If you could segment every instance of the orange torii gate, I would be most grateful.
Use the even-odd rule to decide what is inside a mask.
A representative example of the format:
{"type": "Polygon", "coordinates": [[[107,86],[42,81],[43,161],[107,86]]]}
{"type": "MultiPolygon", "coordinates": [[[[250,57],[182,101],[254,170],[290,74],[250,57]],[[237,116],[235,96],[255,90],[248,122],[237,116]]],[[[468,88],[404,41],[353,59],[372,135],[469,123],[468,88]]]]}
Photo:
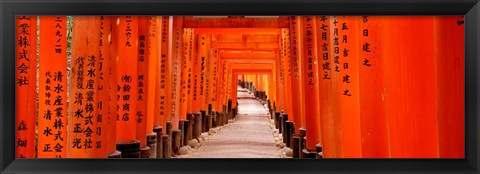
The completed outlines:
{"type": "MultiPolygon", "coordinates": [[[[123,151],[122,157],[138,157],[137,150],[155,144],[147,141],[146,135],[158,132],[156,157],[172,157],[179,147],[198,137],[198,133],[208,131],[214,115],[216,126],[226,124],[236,109],[238,79],[251,82],[258,96],[266,95],[276,106],[271,108],[281,123],[278,127],[284,136],[283,141],[294,149],[294,157],[301,157],[299,152],[306,148],[305,157],[345,158],[354,157],[376,158],[381,157],[463,157],[463,120],[456,117],[463,114],[463,95],[457,95],[463,91],[463,30],[462,17],[360,17],[348,16],[290,17],[286,26],[281,28],[183,28],[194,25],[196,19],[179,17],[91,17],[73,16],[71,75],[67,75],[65,32],[66,17],[40,17],[40,64],[39,79],[40,87],[38,119],[38,157],[119,157],[117,150],[123,151]],[[71,79],[70,108],[66,108],[66,78],[71,79]],[[133,153],[125,148],[133,148],[133,153]]],[[[25,93],[35,85],[28,86],[37,76],[26,67],[36,66],[32,62],[35,50],[32,45],[35,40],[33,27],[26,31],[25,24],[35,25],[34,19],[19,16],[17,36],[17,91],[18,101],[28,102],[33,93],[25,93]]],[[[17,131],[18,157],[35,157],[30,145],[35,143],[34,137],[20,131],[30,131],[33,124],[31,105],[17,105],[18,114],[17,131]]]]}

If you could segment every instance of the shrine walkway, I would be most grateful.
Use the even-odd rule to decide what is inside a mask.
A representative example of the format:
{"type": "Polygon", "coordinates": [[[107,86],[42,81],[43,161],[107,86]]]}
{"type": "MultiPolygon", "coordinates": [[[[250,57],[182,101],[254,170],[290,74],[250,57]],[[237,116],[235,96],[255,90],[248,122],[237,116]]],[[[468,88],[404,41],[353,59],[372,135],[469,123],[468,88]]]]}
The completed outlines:
{"type": "Polygon", "coordinates": [[[248,93],[245,89],[239,88],[238,97],[238,117],[233,121],[221,128],[217,133],[211,134],[205,142],[197,149],[192,151],[182,158],[281,158],[281,153],[276,146],[273,134],[273,130],[270,126],[270,121],[267,109],[262,104],[260,101],[256,100],[254,96],[248,93]]]}

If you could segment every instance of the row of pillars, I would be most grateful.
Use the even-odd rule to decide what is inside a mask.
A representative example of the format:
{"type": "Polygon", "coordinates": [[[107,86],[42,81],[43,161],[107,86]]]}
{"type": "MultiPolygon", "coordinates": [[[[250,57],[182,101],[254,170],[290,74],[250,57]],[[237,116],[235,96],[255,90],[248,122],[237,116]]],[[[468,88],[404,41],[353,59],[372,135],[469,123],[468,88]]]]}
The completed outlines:
{"type": "Polygon", "coordinates": [[[16,132],[16,157],[21,158],[168,158],[178,155],[179,147],[189,145],[189,141],[196,140],[211,129],[228,124],[228,120],[234,119],[237,111],[232,88],[236,81],[231,79],[232,71],[225,68],[226,64],[218,59],[218,52],[210,48],[210,38],[206,34],[194,33],[193,29],[183,29],[183,17],[179,16],[49,16],[17,16],[16,21],[16,46],[17,50],[16,63],[16,109],[17,113],[16,132]],[[222,77],[212,79],[208,77],[222,77]]]}
{"type": "Polygon", "coordinates": [[[260,76],[240,77],[241,84],[253,91],[266,91],[271,116],[287,147],[291,147],[295,158],[443,158],[464,158],[464,33],[463,16],[421,17],[341,16],[303,16],[290,18],[290,28],[282,30],[279,53],[275,60],[275,68],[262,81],[271,85],[262,90],[256,89],[262,84],[257,81],[260,76]]]}

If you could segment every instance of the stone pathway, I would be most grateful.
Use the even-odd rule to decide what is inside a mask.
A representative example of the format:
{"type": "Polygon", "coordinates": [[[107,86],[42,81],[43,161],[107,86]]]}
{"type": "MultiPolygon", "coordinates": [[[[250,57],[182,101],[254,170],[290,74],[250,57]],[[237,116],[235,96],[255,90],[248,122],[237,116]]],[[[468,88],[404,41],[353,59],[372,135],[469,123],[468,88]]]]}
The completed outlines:
{"type": "Polygon", "coordinates": [[[197,149],[193,150],[187,155],[178,156],[181,158],[282,158],[281,153],[277,147],[274,139],[272,127],[270,127],[271,121],[270,121],[267,109],[257,100],[243,89],[239,90],[238,101],[238,114],[237,119],[218,130],[218,132],[208,136],[207,141],[201,143],[201,146],[197,149]]]}

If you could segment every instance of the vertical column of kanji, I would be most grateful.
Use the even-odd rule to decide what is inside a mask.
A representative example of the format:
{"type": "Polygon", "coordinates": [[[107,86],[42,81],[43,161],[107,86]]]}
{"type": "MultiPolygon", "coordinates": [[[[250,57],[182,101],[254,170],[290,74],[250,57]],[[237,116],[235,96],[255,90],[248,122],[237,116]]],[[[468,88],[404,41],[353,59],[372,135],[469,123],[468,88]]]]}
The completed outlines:
{"type": "Polygon", "coordinates": [[[222,109],[222,103],[223,97],[222,99],[223,85],[223,81],[224,72],[223,74],[224,66],[223,61],[220,57],[219,58],[220,54],[219,52],[217,55],[218,56],[217,61],[217,87],[216,92],[217,90],[216,99],[217,99],[216,103],[216,107],[217,111],[221,111],[222,109]]]}
{"type": "MultiPolygon", "coordinates": [[[[300,60],[302,54],[301,47],[301,42],[299,37],[300,31],[299,33],[300,17],[296,16],[289,16],[289,20],[290,50],[291,48],[290,55],[290,61],[291,71],[290,75],[291,79],[291,91],[292,103],[295,103],[295,106],[292,107],[292,117],[294,124],[294,129],[296,132],[299,128],[304,127],[300,118],[303,117],[302,112],[303,105],[302,102],[304,96],[302,91],[303,85],[302,81],[302,77],[300,74],[300,64],[302,63],[300,60]]],[[[269,96],[270,98],[270,93],[269,96]]]]}
{"type": "Polygon", "coordinates": [[[111,34],[110,27],[111,21],[110,17],[101,16],[99,28],[100,28],[99,35],[99,52],[98,63],[94,65],[97,72],[96,77],[96,89],[95,87],[96,102],[95,106],[96,110],[96,126],[95,131],[97,138],[96,137],[95,147],[96,151],[95,153],[95,157],[100,158],[107,158],[109,153],[108,152],[107,147],[109,123],[108,124],[109,114],[109,93],[110,91],[108,81],[112,78],[109,78],[110,60],[110,43],[109,38],[111,34]]]}
{"type": "Polygon", "coordinates": [[[104,17],[105,19],[110,18],[110,22],[104,21],[106,25],[105,27],[110,29],[111,35],[110,33],[108,42],[110,49],[110,55],[108,59],[110,67],[108,69],[108,86],[109,91],[108,93],[109,99],[108,106],[108,127],[107,131],[108,137],[107,150],[109,158],[120,158],[121,152],[116,150],[116,137],[117,131],[116,126],[117,122],[117,118],[119,118],[118,112],[117,97],[117,73],[118,47],[119,17],[115,16],[111,17],[104,17]]]}
{"type": "Polygon", "coordinates": [[[341,79],[340,70],[340,51],[339,34],[339,30],[338,25],[337,16],[329,16],[330,39],[329,40],[331,44],[331,48],[329,54],[333,63],[331,65],[331,86],[329,94],[330,101],[329,101],[332,108],[331,110],[333,114],[333,121],[335,132],[334,130],[335,148],[335,157],[339,158],[343,157],[343,141],[342,118],[340,115],[342,111],[340,108],[340,100],[339,100],[342,95],[343,90],[340,90],[341,79]]]}
{"type": "MultiPolygon", "coordinates": [[[[168,82],[170,75],[169,71],[168,66],[170,62],[170,58],[171,54],[170,55],[169,39],[170,41],[169,34],[169,30],[170,32],[169,25],[170,21],[169,16],[162,16],[161,31],[161,37],[160,41],[161,45],[160,62],[160,79],[159,77],[160,83],[160,92],[159,111],[160,117],[159,121],[161,126],[165,127],[167,120],[171,121],[172,119],[170,116],[170,109],[167,104],[169,103],[171,94],[169,90],[170,86],[168,82]]],[[[177,122],[172,122],[173,126],[174,125],[178,125],[173,128],[179,127],[177,122]]]]}
{"type": "Polygon", "coordinates": [[[69,108],[69,116],[71,116],[68,121],[69,129],[69,144],[70,148],[68,153],[69,157],[80,158],[90,158],[95,157],[97,133],[97,129],[95,116],[97,116],[97,111],[96,107],[97,101],[95,91],[97,86],[96,81],[99,73],[96,66],[100,51],[100,17],[75,16],[77,17],[73,17],[72,38],[72,74],[70,90],[70,101],[73,101],[69,108]]]}
{"type": "Polygon", "coordinates": [[[159,38],[158,40],[159,21],[158,16],[152,16],[149,18],[148,43],[148,56],[148,65],[148,76],[145,81],[148,81],[148,83],[144,85],[148,86],[146,92],[148,95],[145,97],[147,106],[146,111],[146,118],[145,120],[146,124],[147,144],[150,148],[150,158],[157,158],[157,151],[160,146],[158,143],[158,136],[156,131],[154,131],[157,125],[156,118],[156,102],[158,99],[156,98],[157,94],[157,87],[156,80],[158,77],[157,72],[158,68],[159,54],[159,38]]]}
{"type": "Polygon", "coordinates": [[[137,93],[137,98],[133,99],[133,101],[136,101],[136,139],[140,141],[141,154],[141,158],[148,158],[150,150],[146,145],[147,136],[146,121],[147,110],[148,88],[149,83],[148,79],[149,49],[148,41],[149,27],[150,17],[146,16],[139,16],[138,19],[138,43],[137,66],[137,71],[138,91],[133,91],[137,93]]]}
{"type": "Polygon", "coordinates": [[[186,119],[187,119],[186,114],[187,116],[187,92],[188,68],[188,59],[190,51],[189,50],[190,45],[188,41],[190,40],[189,33],[190,29],[186,28],[184,29],[183,30],[183,54],[181,57],[181,83],[180,106],[180,117],[186,119]]]}
{"type": "Polygon", "coordinates": [[[436,62],[437,96],[437,103],[439,138],[439,157],[444,158],[464,158],[464,118],[460,116],[464,115],[464,40],[464,16],[456,16],[448,17],[435,17],[436,62]]]}
{"type": "Polygon", "coordinates": [[[170,66],[169,70],[171,75],[171,99],[171,109],[169,114],[171,119],[182,120],[186,120],[186,114],[180,115],[180,95],[181,83],[180,85],[181,80],[182,62],[184,48],[183,50],[183,36],[182,38],[183,30],[183,17],[179,16],[174,16],[172,21],[173,25],[172,31],[168,32],[174,35],[172,38],[173,48],[172,47],[173,52],[169,66],[170,66]]]}
{"type": "MultiPolygon", "coordinates": [[[[210,75],[212,71],[211,64],[212,60],[211,51],[212,53],[211,46],[211,36],[212,35],[209,34],[205,35],[205,51],[204,55],[205,57],[203,63],[204,70],[202,75],[203,81],[204,90],[203,91],[204,97],[203,95],[204,105],[204,109],[205,109],[208,116],[212,116],[209,112],[209,108],[211,108],[211,106],[209,106],[210,102],[212,85],[213,77],[210,75]]],[[[205,130],[208,131],[208,130],[209,129],[205,130]]]]}
{"type": "MultiPolygon", "coordinates": [[[[154,37],[156,41],[152,41],[152,42],[157,45],[152,45],[153,49],[151,50],[155,49],[155,52],[151,52],[154,54],[151,60],[153,64],[149,63],[154,69],[153,73],[155,74],[152,83],[155,83],[154,91],[154,98],[152,110],[153,111],[154,131],[156,132],[160,131],[163,128],[165,128],[165,125],[161,123],[160,112],[160,106],[159,108],[160,102],[161,91],[160,84],[160,75],[161,71],[160,66],[161,60],[161,37],[160,33],[163,28],[162,27],[162,23],[163,19],[162,16],[157,16],[156,19],[157,24],[158,28],[156,32],[153,34],[157,35],[154,37]]],[[[164,135],[165,131],[163,131],[164,135]]]]}
{"type": "Polygon", "coordinates": [[[305,59],[303,62],[302,67],[305,71],[303,72],[304,80],[305,95],[306,131],[306,149],[302,152],[304,152],[304,157],[316,157],[316,147],[322,144],[321,137],[322,133],[320,127],[319,101],[318,94],[319,89],[318,72],[318,68],[317,64],[319,63],[316,46],[317,42],[316,34],[316,22],[315,17],[311,16],[302,16],[304,31],[302,37],[303,37],[304,45],[303,51],[305,59]]]}
{"type": "Polygon", "coordinates": [[[191,83],[192,103],[192,113],[196,113],[200,111],[199,104],[199,84],[201,67],[200,60],[200,46],[201,38],[199,34],[198,33],[194,33],[194,49],[193,47],[194,54],[192,58],[192,70],[191,83]]]}
{"type": "Polygon", "coordinates": [[[381,65],[382,59],[380,38],[382,37],[381,30],[384,17],[364,16],[360,19],[360,28],[357,33],[360,41],[358,50],[360,51],[359,67],[360,103],[361,130],[362,142],[362,156],[365,158],[384,158],[389,157],[388,132],[388,124],[385,109],[385,104],[382,98],[384,86],[383,78],[384,76],[377,74],[382,74],[383,68],[381,65]]]}
{"type": "MultiPolygon", "coordinates": [[[[275,57],[275,61],[274,70],[275,76],[274,74],[275,92],[276,96],[274,97],[276,98],[275,102],[276,112],[280,112],[282,111],[281,106],[281,95],[280,78],[280,49],[279,49],[274,52],[275,57]]],[[[279,43],[279,48],[280,46],[280,41],[279,43]]],[[[279,37],[280,39],[280,36],[279,37]]]]}
{"type": "Polygon", "coordinates": [[[188,48],[187,66],[187,78],[186,82],[187,86],[187,113],[191,113],[192,114],[194,113],[193,102],[194,80],[193,75],[194,77],[193,69],[194,65],[193,64],[196,57],[195,45],[194,44],[196,41],[193,28],[191,28],[187,30],[187,34],[189,39],[186,40],[187,44],[189,45],[188,48]]]}
{"type": "Polygon", "coordinates": [[[231,112],[228,109],[228,101],[232,99],[232,87],[233,81],[232,83],[233,79],[231,78],[232,76],[232,68],[231,70],[232,63],[228,63],[227,66],[227,89],[225,104],[227,107],[226,113],[231,112]]]}
{"type": "Polygon", "coordinates": [[[358,158],[362,157],[360,118],[360,106],[359,99],[360,101],[359,84],[359,51],[360,45],[358,39],[358,27],[359,17],[355,16],[343,16],[337,18],[338,22],[339,41],[340,43],[339,52],[340,56],[339,60],[340,66],[339,68],[341,80],[340,89],[342,95],[340,97],[340,108],[342,111],[341,115],[343,128],[343,157],[350,158],[358,158]]]}
{"type": "Polygon", "coordinates": [[[320,115],[322,131],[323,153],[323,157],[328,158],[335,158],[335,138],[334,113],[332,109],[332,99],[330,94],[331,92],[332,78],[331,63],[332,57],[330,53],[331,49],[330,36],[330,25],[328,16],[318,16],[316,28],[318,29],[317,40],[319,41],[317,46],[318,54],[322,59],[318,62],[319,76],[319,99],[320,115]]]}
{"type": "MultiPolygon", "coordinates": [[[[282,28],[282,42],[283,48],[282,46],[283,52],[282,50],[283,58],[283,64],[282,62],[283,68],[282,70],[283,74],[283,84],[284,88],[283,93],[285,99],[284,103],[285,103],[286,112],[288,113],[288,120],[292,122],[293,114],[292,110],[293,110],[291,94],[293,92],[291,89],[291,71],[290,62],[291,60],[289,40],[289,30],[288,28],[284,28],[283,30],[282,28]]],[[[289,142],[289,140],[286,141],[289,142]]]]}
{"type": "Polygon", "coordinates": [[[222,92],[223,90],[222,97],[222,103],[221,101],[222,111],[224,112],[228,100],[229,82],[228,77],[229,79],[229,71],[228,66],[229,68],[229,63],[224,60],[222,60],[223,64],[223,79],[222,92]]]}
{"type": "Polygon", "coordinates": [[[16,16],[16,38],[17,42],[16,47],[17,52],[16,59],[16,106],[16,158],[35,158],[35,147],[36,103],[36,69],[37,59],[36,55],[37,51],[36,47],[37,41],[37,16],[16,16]]]}
{"type": "Polygon", "coordinates": [[[381,60],[385,76],[384,77],[385,83],[384,96],[389,122],[390,153],[392,158],[417,158],[426,157],[430,158],[438,157],[437,100],[436,96],[435,67],[436,62],[434,54],[434,35],[432,32],[434,29],[434,17],[390,17],[386,18],[382,34],[382,52],[389,53],[389,57],[381,60]]]}
{"type": "Polygon", "coordinates": [[[211,112],[216,111],[218,111],[217,104],[218,84],[219,86],[218,81],[219,77],[218,72],[218,49],[212,49],[211,51],[210,72],[209,77],[211,78],[211,82],[210,93],[209,101],[212,106],[212,108],[211,112]]]}
{"type": "Polygon", "coordinates": [[[119,20],[118,45],[118,51],[117,78],[118,82],[117,91],[118,93],[117,98],[119,111],[118,112],[119,116],[117,122],[117,149],[122,152],[122,158],[139,158],[140,143],[136,136],[136,124],[137,120],[136,111],[136,101],[138,98],[137,92],[138,92],[137,66],[138,56],[138,40],[139,36],[138,27],[138,17],[134,16],[121,16],[119,20]]]}
{"type": "MultiPolygon", "coordinates": [[[[168,125],[166,131],[170,137],[168,141],[172,140],[175,143],[169,143],[170,145],[163,144],[168,147],[167,150],[170,150],[172,146],[175,152],[178,151],[179,146],[183,145],[182,138],[186,139],[186,131],[182,131],[187,125],[184,121],[186,118],[186,114],[179,115],[181,107],[180,102],[181,96],[179,96],[181,89],[180,83],[181,78],[182,68],[182,62],[184,57],[183,52],[185,48],[181,46],[184,44],[182,34],[184,34],[183,25],[183,17],[170,17],[170,21],[174,23],[170,23],[169,28],[171,25],[173,30],[175,34],[174,40],[175,39],[174,43],[175,47],[173,52],[174,54],[171,63],[172,68],[169,69],[173,70],[170,72],[174,78],[172,81],[172,110],[171,115],[172,115],[170,120],[173,124],[172,128],[174,132],[170,131],[168,125]],[[179,123],[181,118],[183,124],[179,123]]],[[[167,159],[169,152],[164,152],[167,159]]],[[[172,48],[172,43],[169,43],[169,47],[172,48]]]]}
{"type": "MultiPolygon", "coordinates": [[[[40,19],[40,47],[39,90],[38,143],[37,154],[38,158],[63,158],[67,157],[67,137],[66,128],[67,116],[66,112],[67,108],[66,97],[67,80],[66,78],[67,62],[66,23],[66,17],[50,16],[42,16],[40,19]]],[[[30,79],[29,84],[35,84],[35,79],[30,79]]],[[[23,46],[28,43],[21,41],[18,45],[23,46]]],[[[29,45],[35,47],[35,42],[30,42],[29,45]]],[[[22,84],[28,84],[24,81],[18,81],[22,84]]],[[[31,61],[35,62],[32,55],[31,61]]],[[[34,125],[31,125],[31,129],[34,129],[34,125]]],[[[35,99],[30,99],[34,101],[35,99]]]]}
{"type": "Polygon", "coordinates": [[[279,44],[278,55],[277,53],[278,68],[276,69],[278,74],[278,82],[277,80],[278,86],[278,95],[279,97],[277,105],[281,107],[279,107],[281,112],[288,113],[285,103],[286,98],[285,97],[284,74],[284,49],[283,36],[283,32],[279,34],[279,38],[278,40],[279,44]]]}
{"type": "Polygon", "coordinates": [[[198,85],[198,91],[197,89],[198,99],[198,110],[200,111],[204,111],[206,110],[205,99],[206,93],[205,95],[206,83],[206,64],[208,53],[207,43],[207,39],[208,35],[204,34],[201,34],[198,43],[199,41],[199,57],[197,58],[197,62],[199,70],[199,76],[197,81],[198,85]]]}

